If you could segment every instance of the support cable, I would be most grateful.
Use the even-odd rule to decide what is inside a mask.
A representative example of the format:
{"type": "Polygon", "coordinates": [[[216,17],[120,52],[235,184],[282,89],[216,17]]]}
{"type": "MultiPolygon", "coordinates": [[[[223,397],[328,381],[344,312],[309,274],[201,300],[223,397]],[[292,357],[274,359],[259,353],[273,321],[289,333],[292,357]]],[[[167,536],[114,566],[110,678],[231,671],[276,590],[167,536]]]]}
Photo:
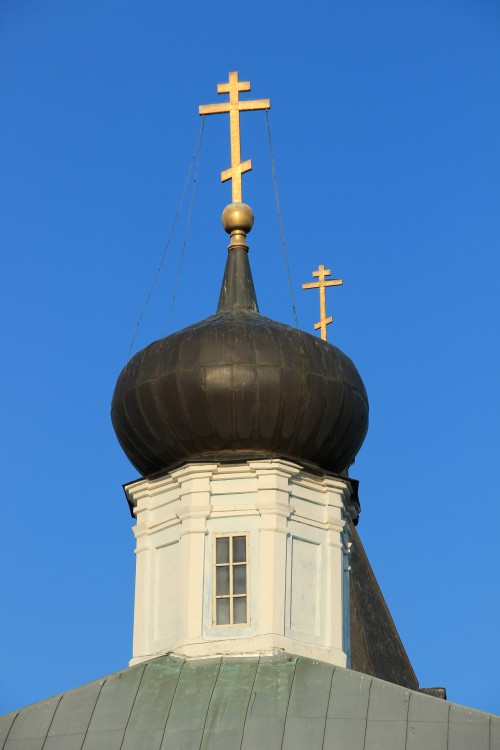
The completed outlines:
{"type": "Polygon", "coordinates": [[[166,324],[165,335],[167,334],[176,298],[181,272],[182,266],[188,235],[192,210],[193,204],[197,181],[198,171],[201,153],[201,147],[203,131],[203,124],[205,116],[203,114],[202,126],[200,130],[200,134],[199,145],[195,169],[188,213],[182,248],[174,291],[170,309],[166,324]]]}
{"type": "Polygon", "coordinates": [[[129,350],[127,359],[129,359],[141,322],[158,279],[160,274],[165,257],[174,232],[175,227],[180,214],[183,202],[190,178],[194,162],[198,152],[198,162],[199,160],[199,153],[201,146],[205,117],[206,116],[202,116],[202,120],[195,147],[191,160],[177,209],[170,231],[169,235],[160,260],[154,279],[141,312],[138,319],[129,350]]]}
{"type": "Polygon", "coordinates": [[[266,108],[266,119],[269,145],[273,180],[276,203],[279,228],[285,265],[287,273],[291,300],[296,328],[299,328],[299,323],[296,309],[291,276],[285,240],[282,222],[278,193],[276,174],[272,143],[268,111],[266,108]]]}

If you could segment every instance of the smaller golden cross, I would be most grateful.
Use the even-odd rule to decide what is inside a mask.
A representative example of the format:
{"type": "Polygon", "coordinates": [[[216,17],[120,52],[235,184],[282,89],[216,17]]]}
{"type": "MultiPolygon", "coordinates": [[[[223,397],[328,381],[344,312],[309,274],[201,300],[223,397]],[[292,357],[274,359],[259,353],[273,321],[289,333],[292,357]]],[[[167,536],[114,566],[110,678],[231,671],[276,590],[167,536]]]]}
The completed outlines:
{"type": "Polygon", "coordinates": [[[239,101],[239,92],[251,91],[251,83],[239,81],[238,72],[229,72],[229,82],[218,84],[217,89],[219,94],[229,94],[229,102],[199,106],[199,115],[205,115],[223,113],[230,113],[231,167],[221,172],[221,182],[232,179],[232,202],[242,202],[242,174],[252,169],[251,159],[241,163],[240,116],[240,111],[270,109],[270,99],[239,101]]]}
{"type": "Polygon", "coordinates": [[[321,329],[321,338],[327,341],[327,331],[326,326],[333,322],[333,317],[327,317],[326,312],[326,287],[342,285],[343,279],[334,279],[326,280],[331,273],[330,269],[325,269],[324,265],[319,265],[317,271],[313,271],[313,277],[317,277],[319,281],[301,284],[303,289],[308,289],[319,288],[320,298],[320,321],[314,325],[314,330],[321,329]]]}

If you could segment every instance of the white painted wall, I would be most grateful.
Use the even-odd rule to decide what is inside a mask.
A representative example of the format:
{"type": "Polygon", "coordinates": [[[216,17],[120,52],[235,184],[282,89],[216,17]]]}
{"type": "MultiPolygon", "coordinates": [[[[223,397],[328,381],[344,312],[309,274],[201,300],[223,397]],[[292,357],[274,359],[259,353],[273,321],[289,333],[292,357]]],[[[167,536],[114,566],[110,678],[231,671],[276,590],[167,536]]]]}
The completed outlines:
{"type": "Polygon", "coordinates": [[[190,463],[157,479],[143,479],[126,486],[126,494],[135,507],[136,575],[133,657],[131,664],[171,651],[189,657],[229,654],[270,652],[281,649],[343,666],[348,665],[349,645],[349,540],[348,513],[354,513],[348,481],[330,474],[315,474],[292,462],[278,458],[233,464],[190,463]],[[212,608],[213,535],[234,532],[247,533],[249,537],[249,558],[248,562],[250,623],[244,626],[214,626],[212,608]]]}

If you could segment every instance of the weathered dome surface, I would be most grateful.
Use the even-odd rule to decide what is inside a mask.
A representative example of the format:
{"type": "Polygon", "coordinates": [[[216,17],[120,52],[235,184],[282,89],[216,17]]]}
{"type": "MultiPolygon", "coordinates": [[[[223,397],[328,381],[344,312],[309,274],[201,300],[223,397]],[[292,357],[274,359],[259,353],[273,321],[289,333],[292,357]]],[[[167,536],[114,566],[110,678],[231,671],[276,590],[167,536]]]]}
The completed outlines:
{"type": "Polygon", "coordinates": [[[135,355],[122,371],[117,383],[112,404],[112,422],[122,448],[141,475],[157,472],[183,460],[203,457],[217,459],[262,455],[275,455],[304,461],[338,473],[351,464],[364,439],[368,425],[368,401],[363,383],[352,361],[337,348],[318,338],[245,309],[228,309],[153,343],[135,355]]]}
{"type": "Polygon", "coordinates": [[[224,212],[226,231],[231,232],[231,241],[216,314],[169,336],[154,342],[136,354],[121,372],[114,393],[111,410],[112,422],[120,444],[133,465],[144,475],[155,473],[189,459],[230,460],[261,456],[278,456],[305,462],[339,474],[352,463],[365,437],[368,426],[368,401],[364,385],[352,361],[337,348],[326,341],[259,314],[245,238],[253,222],[252,210],[244,204],[232,204],[224,212]]]}

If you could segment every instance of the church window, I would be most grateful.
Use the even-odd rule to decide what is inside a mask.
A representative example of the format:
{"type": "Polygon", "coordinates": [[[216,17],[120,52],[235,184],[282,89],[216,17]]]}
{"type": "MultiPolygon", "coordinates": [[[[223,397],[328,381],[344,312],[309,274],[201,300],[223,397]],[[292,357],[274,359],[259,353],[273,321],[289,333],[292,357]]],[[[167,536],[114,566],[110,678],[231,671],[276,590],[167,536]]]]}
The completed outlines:
{"type": "Polygon", "coordinates": [[[213,617],[215,625],[245,625],[249,623],[247,570],[248,558],[248,535],[239,533],[215,537],[214,594],[214,608],[213,617]]]}

